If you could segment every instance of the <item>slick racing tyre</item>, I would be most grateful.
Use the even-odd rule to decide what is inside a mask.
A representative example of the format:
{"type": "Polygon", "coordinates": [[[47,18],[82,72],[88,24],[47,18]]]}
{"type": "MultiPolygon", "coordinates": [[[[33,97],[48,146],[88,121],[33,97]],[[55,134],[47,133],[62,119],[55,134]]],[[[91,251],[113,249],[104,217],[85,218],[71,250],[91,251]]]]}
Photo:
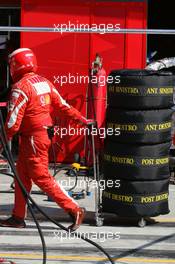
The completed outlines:
{"type": "Polygon", "coordinates": [[[152,180],[158,180],[165,179],[170,177],[169,164],[169,153],[171,142],[161,144],[149,145],[132,145],[122,144],[117,143],[106,140],[105,144],[104,153],[104,179],[116,179],[116,178],[134,181],[138,180],[142,181],[147,180],[147,181],[152,180]]]}
{"type": "Polygon", "coordinates": [[[169,179],[158,181],[138,181],[134,182],[126,181],[120,181],[120,188],[107,188],[103,191],[102,202],[103,211],[106,212],[115,213],[120,216],[134,217],[141,216],[143,217],[148,216],[156,216],[162,214],[169,214],[168,199],[168,193],[169,179]]]}
{"type": "Polygon", "coordinates": [[[108,105],[113,108],[128,109],[137,109],[141,110],[152,109],[156,109],[171,108],[173,105],[173,90],[175,79],[174,75],[170,72],[142,70],[137,70],[129,69],[127,70],[115,70],[110,73],[110,77],[113,81],[109,83],[107,87],[108,95],[108,105]],[[116,82],[114,81],[120,79],[120,82],[116,82]]]}
{"type": "Polygon", "coordinates": [[[133,111],[121,110],[113,109],[108,107],[106,115],[106,125],[107,129],[113,131],[111,134],[107,133],[108,135],[107,137],[112,140],[121,143],[130,143],[134,144],[138,143],[151,144],[155,144],[167,142],[171,140],[171,122],[172,111],[171,109],[140,111],[133,111]],[[116,135],[115,131],[120,129],[120,133],[116,135]]]}

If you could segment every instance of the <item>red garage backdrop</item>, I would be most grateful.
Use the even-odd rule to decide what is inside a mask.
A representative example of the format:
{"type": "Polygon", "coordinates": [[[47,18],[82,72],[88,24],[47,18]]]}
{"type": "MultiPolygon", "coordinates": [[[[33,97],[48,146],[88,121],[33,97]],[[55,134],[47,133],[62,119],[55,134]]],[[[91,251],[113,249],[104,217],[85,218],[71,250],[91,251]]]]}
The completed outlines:
{"type": "MultiPolygon", "coordinates": [[[[39,73],[47,77],[53,82],[60,93],[67,101],[79,110],[84,116],[86,113],[86,92],[88,84],[86,83],[65,84],[61,86],[58,82],[58,76],[68,76],[68,74],[76,76],[87,76],[92,62],[97,52],[103,57],[104,63],[104,67],[108,74],[111,69],[128,68],[144,68],[146,59],[146,37],[142,35],[108,34],[86,34],[64,33],[62,34],[58,33],[21,33],[21,47],[31,47],[37,55],[39,67],[39,73]]],[[[146,28],[146,1],[127,1],[69,0],[59,1],[55,0],[49,1],[37,0],[33,1],[27,0],[22,0],[21,26],[54,27],[54,25],[71,23],[78,24],[98,24],[120,24],[120,28],[146,28]]],[[[76,152],[82,153],[83,149],[83,137],[75,136],[66,136],[61,139],[56,138],[60,143],[63,150],[61,152],[56,146],[57,160],[63,162],[71,162],[73,159],[73,154],[76,152]]],[[[59,120],[64,127],[69,123],[65,120],[59,120]]]]}

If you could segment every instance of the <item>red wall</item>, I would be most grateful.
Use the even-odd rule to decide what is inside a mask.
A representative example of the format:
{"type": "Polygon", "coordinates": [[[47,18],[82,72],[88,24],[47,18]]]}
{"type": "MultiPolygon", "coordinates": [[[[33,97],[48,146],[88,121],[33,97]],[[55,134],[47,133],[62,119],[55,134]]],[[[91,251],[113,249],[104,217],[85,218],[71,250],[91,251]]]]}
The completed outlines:
{"type": "MultiPolygon", "coordinates": [[[[142,35],[106,34],[86,34],[64,33],[62,35],[59,33],[21,33],[21,47],[29,47],[33,49],[37,55],[39,67],[39,73],[54,81],[54,76],[71,74],[76,75],[87,75],[92,61],[97,51],[104,58],[104,67],[108,74],[111,69],[124,68],[144,68],[146,59],[146,37],[142,35]]],[[[98,24],[120,24],[120,28],[146,28],[146,1],[140,2],[113,2],[89,0],[68,0],[60,1],[54,0],[50,1],[37,0],[33,1],[27,0],[22,0],[22,7],[21,26],[54,27],[54,24],[72,22],[70,23],[87,24],[95,23],[98,24]]],[[[81,111],[84,116],[86,113],[86,96],[87,84],[66,84],[61,87],[57,82],[55,86],[63,97],[71,104],[81,111]]],[[[65,152],[61,152],[56,148],[58,161],[71,161],[74,152],[81,152],[83,148],[83,138],[78,136],[71,137],[67,136],[59,140],[64,151],[65,152]]],[[[61,120],[62,125],[66,125],[68,121],[61,120]]]]}

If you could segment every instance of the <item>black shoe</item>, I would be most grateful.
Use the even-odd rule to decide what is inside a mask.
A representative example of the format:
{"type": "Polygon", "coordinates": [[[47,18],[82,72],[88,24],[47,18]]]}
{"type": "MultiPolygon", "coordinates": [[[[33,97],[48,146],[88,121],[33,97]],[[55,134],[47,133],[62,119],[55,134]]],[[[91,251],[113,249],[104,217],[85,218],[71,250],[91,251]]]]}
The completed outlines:
{"type": "Polygon", "coordinates": [[[74,223],[67,228],[71,231],[69,232],[73,232],[78,229],[82,222],[83,222],[85,215],[85,209],[83,208],[79,208],[74,212],[69,213],[69,214],[71,217],[73,221],[73,222],[74,223]]]}
{"type": "Polygon", "coordinates": [[[1,218],[0,222],[0,226],[2,227],[6,227],[19,228],[25,228],[26,226],[26,225],[25,221],[17,217],[13,216],[11,216],[11,217],[5,220],[2,220],[1,218]]]}

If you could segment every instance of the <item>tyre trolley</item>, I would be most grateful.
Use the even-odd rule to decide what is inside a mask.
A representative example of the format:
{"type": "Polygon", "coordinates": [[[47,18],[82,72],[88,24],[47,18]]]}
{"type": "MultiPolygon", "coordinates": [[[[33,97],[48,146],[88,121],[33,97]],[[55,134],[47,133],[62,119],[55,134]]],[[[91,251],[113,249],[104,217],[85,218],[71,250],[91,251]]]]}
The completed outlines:
{"type": "MultiPolygon", "coordinates": [[[[95,218],[96,226],[101,227],[99,226],[103,226],[104,220],[104,215],[103,217],[104,210],[103,212],[102,197],[102,191],[103,191],[100,187],[99,181],[103,179],[103,171],[100,170],[100,166],[99,153],[96,149],[95,142],[95,138],[92,132],[91,136],[92,146],[93,162],[94,180],[95,180],[97,184],[95,184],[95,218]]],[[[151,221],[144,217],[138,217],[137,220],[137,225],[142,228],[146,226],[147,222],[151,221]]],[[[92,123],[91,128],[93,125],[92,123]]]]}
{"type": "MultiPolygon", "coordinates": [[[[95,142],[94,134],[92,133],[91,132],[92,148],[93,165],[94,179],[96,183],[95,186],[95,216],[96,226],[103,226],[103,223],[104,219],[102,216],[102,191],[100,187],[99,182],[100,181],[102,177],[100,177],[100,167],[99,156],[99,152],[96,151],[95,142]]],[[[91,127],[91,129],[93,125],[92,123],[91,127]]]]}

